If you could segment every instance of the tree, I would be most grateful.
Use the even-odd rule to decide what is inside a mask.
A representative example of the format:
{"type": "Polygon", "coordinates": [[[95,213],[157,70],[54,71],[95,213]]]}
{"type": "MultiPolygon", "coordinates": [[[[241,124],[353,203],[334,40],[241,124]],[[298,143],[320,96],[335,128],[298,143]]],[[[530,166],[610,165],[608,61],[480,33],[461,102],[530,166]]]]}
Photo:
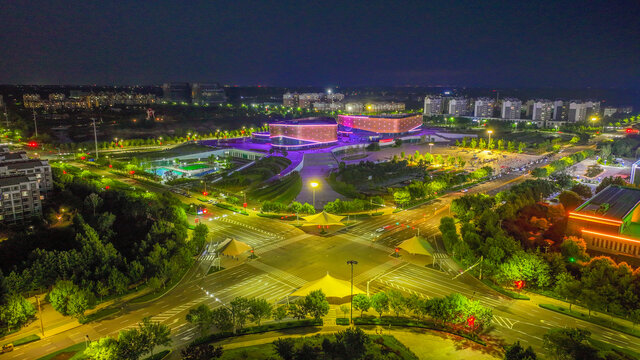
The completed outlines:
{"type": "Polygon", "coordinates": [[[222,332],[228,331],[232,329],[234,325],[232,314],[226,307],[218,307],[218,308],[211,310],[211,320],[213,325],[215,325],[218,330],[222,332]]]}
{"type": "Polygon", "coordinates": [[[640,309],[635,309],[629,312],[629,320],[632,322],[633,326],[633,327],[635,330],[635,326],[640,323],[640,309]]]}
{"type": "Polygon", "coordinates": [[[527,347],[526,349],[521,346],[519,341],[516,341],[515,343],[507,347],[504,356],[504,360],[536,360],[537,356],[531,346],[527,347]]]}
{"type": "Polygon", "coordinates": [[[110,337],[104,337],[96,341],[91,342],[84,352],[84,355],[93,360],[112,360],[118,358],[118,344],[117,340],[110,337]]]}
{"type": "Polygon", "coordinates": [[[69,280],[61,280],[57,282],[52,290],[48,295],[48,299],[54,309],[63,315],[70,315],[76,317],[82,317],[89,304],[89,297],[87,293],[83,291],[69,280]]]}
{"type": "Polygon", "coordinates": [[[208,330],[212,326],[213,322],[211,314],[211,310],[206,304],[201,304],[194,308],[190,309],[186,317],[186,321],[196,326],[202,336],[208,330]]]}
{"type": "Polygon", "coordinates": [[[130,329],[130,330],[119,331],[117,342],[117,359],[135,360],[139,359],[144,354],[149,351],[148,346],[148,340],[138,329],[130,329]]]}
{"type": "Polygon", "coordinates": [[[567,211],[571,211],[575,209],[583,203],[583,199],[575,192],[568,190],[564,190],[558,197],[560,202],[564,207],[567,211]]]}
{"type": "Polygon", "coordinates": [[[304,299],[299,299],[295,302],[291,302],[288,307],[288,314],[292,317],[299,320],[306,318],[307,314],[307,310],[305,307],[304,303],[304,299]]]}
{"type": "Polygon", "coordinates": [[[93,215],[95,218],[96,208],[102,204],[102,200],[99,195],[95,193],[92,193],[86,197],[85,200],[85,204],[93,209],[93,215]]]}
{"type": "Polygon", "coordinates": [[[568,273],[560,273],[556,280],[556,285],[553,291],[558,295],[566,299],[569,304],[569,310],[571,310],[571,307],[575,300],[579,298],[581,289],[581,285],[580,282],[574,279],[573,276],[568,273]]]}
{"type": "Polygon", "coordinates": [[[551,328],[543,337],[543,348],[557,359],[580,359],[582,360],[599,359],[597,350],[587,343],[590,336],[590,331],[579,329],[555,328],[551,328]]]}
{"type": "Polygon", "coordinates": [[[319,320],[323,316],[327,315],[329,311],[329,304],[324,293],[320,290],[315,290],[308,294],[304,299],[304,305],[303,305],[306,310],[314,319],[319,320]]]}
{"type": "Polygon", "coordinates": [[[348,359],[360,359],[366,354],[367,346],[371,340],[364,332],[362,329],[358,328],[353,329],[349,328],[343,331],[340,331],[335,334],[336,341],[334,345],[334,351],[341,355],[341,358],[348,359]]]}
{"type": "Polygon", "coordinates": [[[548,173],[547,168],[543,167],[538,167],[531,170],[531,174],[532,176],[537,178],[546,177],[548,176],[548,173]]]}
{"type": "Polygon", "coordinates": [[[186,348],[181,351],[182,359],[185,360],[205,360],[216,359],[221,357],[223,353],[223,348],[220,346],[216,346],[209,344],[189,344],[186,348]]]}
{"type": "Polygon", "coordinates": [[[503,151],[504,149],[504,141],[503,139],[499,139],[497,143],[498,149],[499,151],[503,151]]]}
{"type": "Polygon", "coordinates": [[[252,322],[256,322],[259,326],[262,319],[270,317],[273,309],[273,306],[264,299],[259,299],[255,298],[249,301],[249,307],[248,311],[252,322]]]}
{"type": "Polygon", "coordinates": [[[394,192],[393,197],[394,195],[394,199],[397,204],[401,205],[405,204],[411,200],[411,195],[408,191],[404,190],[401,190],[394,192]]]}
{"type": "Polygon", "coordinates": [[[388,311],[389,309],[389,299],[386,293],[384,292],[378,292],[371,297],[371,307],[378,313],[380,318],[381,318],[383,312],[388,311]]]}
{"type": "Polygon", "coordinates": [[[399,291],[395,290],[388,290],[387,294],[389,301],[389,305],[391,309],[396,315],[398,318],[406,309],[406,302],[404,297],[399,291]]]}
{"type": "Polygon", "coordinates": [[[345,305],[341,305],[340,307],[340,311],[344,314],[343,315],[345,319],[350,310],[349,306],[345,305]]]}
{"type": "Polygon", "coordinates": [[[249,315],[249,300],[243,297],[235,297],[230,303],[230,307],[234,324],[237,329],[242,329],[245,324],[247,319],[249,315]]]}
{"type": "Polygon", "coordinates": [[[274,311],[273,312],[273,319],[278,322],[279,322],[284,319],[287,315],[288,310],[286,305],[281,305],[277,307],[276,307],[274,311]]]}
{"type": "Polygon", "coordinates": [[[616,176],[615,177],[611,176],[603,179],[600,183],[596,188],[595,193],[597,194],[608,186],[611,185],[623,186],[627,186],[629,185],[625,180],[620,177],[616,176]]]}
{"type": "Polygon", "coordinates": [[[275,351],[282,359],[287,360],[293,360],[294,356],[294,340],[291,338],[279,338],[272,343],[275,351]]]}
{"type": "Polygon", "coordinates": [[[578,184],[573,185],[570,190],[576,193],[582,197],[583,198],[589,198],[593,195],[590,187],[584,184],[582,184],[578,183],[578,184]]]}
{"type": "Polygon", "coordinates": [[[584,239],[573,236],[565,237],[560,247],[560,250],[563,256],[571,262],[574,262],[578,260],[583,261],[589,261],[589,256],[586,252],[587,245],[584,239]]]}
{"type": "Polygon", "coordinates": [[[109,282],[109,286],[113,289],[116,294],[121,295],[127,291],[129,283],[129,279],[124,274],[114,267],[110,272],[108,282],[109,282]]]}
{"type": "Polygon", "coordinates": [[[0,321],[6,325],[8,331],[18,328],[25,324],[35,316],[36,311],[34,305],[18,294],[13,294],[6,297],[5,304],[0,307],[0,321]]]}
{"type": "Polygon", "coordinates": [[[518,153],[522,153],[524,150],[526,146],[526,144],[522,142],[519,142],[518,145],[518,153]]]}
{"type": "Polygon", "coordinates": [[[360,318],[361,317],[362,317],[364,312],[369,310],[371,306],[371,301],[369,297],[364,294],[358,294],[354,296],[352,301],[354,309],[355,309],[361,312],[360,318]]]}
{"type": "Polygon", "coordinates": [[[156,322],[152,322],[150,316],[143,319],[142,323],[139,324],[140,332],[145,338],[152,356],[153,356],[153,349],[157,346],[168,346],[172,343],[171,334],[171,329],[167,325],[156,322]]]}

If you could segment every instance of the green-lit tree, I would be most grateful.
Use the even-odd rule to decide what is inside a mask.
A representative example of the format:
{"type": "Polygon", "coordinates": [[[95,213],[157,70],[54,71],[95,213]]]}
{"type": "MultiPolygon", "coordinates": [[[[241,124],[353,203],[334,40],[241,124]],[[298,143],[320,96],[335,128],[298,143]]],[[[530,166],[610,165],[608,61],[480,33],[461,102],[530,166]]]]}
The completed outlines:
{"type": "Polygon", "coordinates": [[[361,313],[360,317],[362,317],[364,312],[368,311],[370,309],[371,305],[371,301],[369,297],[364,294],[358,294],[353,297],[353,301],[352,299],[354,309],[360,311],[361,313]]]}

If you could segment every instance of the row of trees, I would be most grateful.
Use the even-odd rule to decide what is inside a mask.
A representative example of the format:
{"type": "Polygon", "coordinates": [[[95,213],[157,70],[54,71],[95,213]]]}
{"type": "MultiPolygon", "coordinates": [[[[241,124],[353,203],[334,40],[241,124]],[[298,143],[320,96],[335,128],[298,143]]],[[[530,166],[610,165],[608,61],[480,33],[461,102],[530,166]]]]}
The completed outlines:
{"type": "Polygon", "coordinates": [[[586,159],[594,154],[593,150],[589,149],[580,151],[573,154],[554,161],[543,167],[539,167],[532,170],[531,174],[535,177],[546,177],[556,172],[559,172],[569,167],[586,159]]]}
{"type": "Polygon", "coordinates": [[[486,166],[469,173],[461,172],[442,171],[436,172],[429,176],[423,181],[413,180],[410,185],[396,189],[393,193],[394,199],[398,205],[404,205],[412,201],[434,196],[454,186],[463,184],[470,181],[476,181],[493,175],[493,167],[486,166]]]}
{"type": "Polygon", "coordinates": [[[496,149],[500,151],[504,151],[522,153],[526,147],[526,143],[522,142],[506,141],[502,139],[492,139],[489,141],[483,138],[479,138],[474,137],[470,138],[465,137],[460,141],[456,139],[456,146],[463,148],[480,149],[484,149],[491,150],[496,149]]]}
{"type": "Polygon", "coordinates": [[[150,318],[144,318],[142,322],[138,324],[138,329],[123,330],[119,332],[117,339],[107,336],[91,342],[84,352],[84,355],[92,359],[99,360],[109,360],[113,359],[126,360],[136,360],[149,353],[153,356],[153,350],[158,346],[169,346],[172,341],[170,337],[170,328],[166,325],[151,321],[150,318]]]}
{"type": "MultiPolygon", "coordinates": [[[[482,259],[475,269],[484,276],[504,286],[513,286],[516,281],[524,281],[527,287],[552,292],[573,304],[578,303],[590,310],[596,310],[622,315],[635,322],[640,322],[640,271],[623,262],[616,264],[610,257],[589,258],[584,240],[575,236],[561,237],[559,241],[544,242],[546,250],[541,252],[541,246],[531,246],[526,238],[521,243],[502,227],[533,207],[540,207],[537,201],[557,190],[556,182],[542,180],[529,180],[493,197],[481,194],[464,196],[452,202],[451,209],[459,221],[459,229],[454,218],[444,217],[441,221],[440,228],[446,248],[466,266],[470,266],[482,259]]],[[[553,223],[562,223],[566,215],[564,211],[554,215],[553,223]]],[[[565,230],[560,228],[559,233],[564,234],[565,230]]]]}
{"type": "Polygon", "coordinates": [[[472,326],[471,331],[480,330],[489,323],[492,317],[492,310],[483,306],[477,301],[473,301],[458,293],[454,293],[442,298],[425,299],[413,294],[407,298],[397,290],[391,290],[386,292],[379,292],[371,296],[360,294],[355,295],[353,299],[353,306],[354,310],[360,311],[360,317],[364,316],[364,312],[374,309],[381,319],[383,313],[390,311],[394,313],[396,317],[407,314],[411,314],[421,321],[427,315],[435,322],[446,323],[452,325],[461,325],[472,326]]]}
{"type": "Polygon", "coordinates": [[[324,207],[324,211],[336,214],[356,212],[367,211],[376,209],[383,205],[384,203],[383,199],[379,196],[374,196],[366,200],[356,199],[349,201],[344,201],[337,199],[332,202],[328,202],[324,207]]]}
{"type": "Polygon", "coordinates": [[[7,332],[9,332],[26,324],[35,317],[36,310],[33,304],[20,295],[11,292],[1,271],[0,272],[0,336],[7,332]]]}
{"type": "Polygon", "coordinates": [[[294,201],[288,205],[278,202],[264,201],[261,208],[261,212],[270,213],[284,213],[307,214],[315,214],[315,210],[311,204],[305,202],[304,204],[294,201]]]}
{"type": "Polygon", "coordinates": [[[97,297],[102,298],[109,295],[122,295],[132,288],[145,282],[156,291],[169,281],[177,278],[193,261],[193,257],[202,247],[208,234],[208,229],[205,225],[197,226],[190,241],[188,237],[186,214],[181,203],[169,193],[155,194],[137,191],[98,188],[95,182],[80,177],[73,169],[66,171],[54,168],[54,181],[57,187],[51,195],[53,203],[64,204],[64,209],[58,211],[71,215],[72,221],[69,226],[49,228],[44,227],[41,231],[12,238],[0,245],[1,249],[13,254],[13,259],[1,264],[11,266],[7,281],[11,290],[17,293],[32,291],[42,291],[55,285],[49,296],[55,308],[64,314],[81,317],[86,309],[92,305],[97,297]],[[62,242],[39,240],[43,233],[50,239],[64,238],[62,242]]]}
{"type": "Polygon", "coordinates": [[[448,155],[446,158],[439,154],[433,155],[429,152],[422,154],[416,149],[416,152],[407,156],[404,151],[400,153],[400,158],[395,154],[391,162],[397,162],[401,160],[406,160],[409,165],[416,166],[421,166],[433,164],[436,165],[443,165],[456,166],[461,168],[465,166],[466,162],[462,157],[458,156],[454,156],[448,155]]]}
{"type": "Polygon", "coordinates": [[[237,297],[230,301],[228,306],[224,305],[213,309],[206,305],[202,304],[190,310],[186,316],[186,320],[196,326],[201,334],[205,334],[213,327],[222,332],[240,330],[249,322],[253,322],[259,326],[263,320],[272,318],[273,320],[280,321],[289,316],[298,319],[303,319],[310,316],[317,320],[329,312],[329,304],[324,293],[319,289],[306,296],[286,305],[275,306],[264,299],[237,297]]]}

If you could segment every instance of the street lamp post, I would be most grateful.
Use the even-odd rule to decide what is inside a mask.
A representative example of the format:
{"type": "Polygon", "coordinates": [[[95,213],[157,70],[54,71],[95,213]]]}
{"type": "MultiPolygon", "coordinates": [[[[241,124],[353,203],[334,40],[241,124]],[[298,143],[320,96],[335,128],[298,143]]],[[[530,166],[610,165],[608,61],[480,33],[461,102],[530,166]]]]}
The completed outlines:
{"type": "Polygon", "coordinates": [[[487,131],[488,135],[488,139],[487,148],[490,149],[491,139],[491,134],[494,132],[491,130],[489,130],[487,131]]]}
{"type": "Polygon", "coordinates": [[[314,209],[315,209],[315,190],[318,186],[319,184],[316,182],[311,182],[310,185],[312,189],[312,201],[314,209]]]}
{"type": "Polygon", "coordinates": [[[353,269],[354,265],[356,265],[359,263],[355,260],[351,260],[347,261],[347,264],[351,265],[351,287],[350,306],[350,324],[353,324],[353,315],[352,317],[353,311],[353,269]]]}
{"type": "Polygon", "coordinates": [[[432,148],[434,144],[434,143],[431,142],[428,144],[430,149],[429,151],[430,155],[432,152],[432,148]]]}

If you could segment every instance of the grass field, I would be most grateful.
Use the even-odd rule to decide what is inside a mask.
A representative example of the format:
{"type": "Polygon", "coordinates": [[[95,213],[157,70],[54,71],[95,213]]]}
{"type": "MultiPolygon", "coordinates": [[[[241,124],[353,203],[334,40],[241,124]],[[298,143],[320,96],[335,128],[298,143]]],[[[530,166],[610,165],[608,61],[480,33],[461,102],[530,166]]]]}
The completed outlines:
{"type": "Polygon", "coordinates": [[[239,191],[258,186],[263,182],[268,180],[281,172],[292,163],[288,158],[273,156],[260,159],[253,165],[240,171],[236,172],[217,183],[216,186],[237,192],[239,191]]]}
{"type": "Polygon", "coordinates": [[[79,360],[88,358],[83,354],[85,349],[85,345],[83,341],[83,343],[79,343],[58,351],[52,353],[42,357],[36,360],[62,360],[60,359],[69,360],[79,360]]]}
{"type": "Polygon", "coordinates": [[[250,191],[249,196],[254,199],[261,201],[273,201],[288,204],[297,197],[302,188],[302,181],[299,173],[295,172],[285,177],[272,182],[261,188],[250,191]]]}
{"type": "Polygon", "coordinates": [[[181,166],[180,169],[189,171],[208,168],[212,167],[206,164],[190,164],[192,165],[181,166]]]}
{"type": "MultiPolygon", "coordinates": [[[[364,358],[375,358],[417,360],[418,358],[407,348],[394,337],[389,335],[375,336],[372,335],[368,337],[372,340],[367,347],[367,352],[364,358]]],[[[250,359],[264,359],[279,358],[271,343],[263,344],[233,349],[225,350],[221,358],[223,360],[250,359]]],[[[334,335],[318,335],[303,338],[295,338],[295,348],[297,349],[302,345],[303,341],[307,341],[313,348],[322,349],[322,342],[326,337],[335,342],[334,335]]],[[[334,359],[323,354],[322,359],[334,359]]]]}

